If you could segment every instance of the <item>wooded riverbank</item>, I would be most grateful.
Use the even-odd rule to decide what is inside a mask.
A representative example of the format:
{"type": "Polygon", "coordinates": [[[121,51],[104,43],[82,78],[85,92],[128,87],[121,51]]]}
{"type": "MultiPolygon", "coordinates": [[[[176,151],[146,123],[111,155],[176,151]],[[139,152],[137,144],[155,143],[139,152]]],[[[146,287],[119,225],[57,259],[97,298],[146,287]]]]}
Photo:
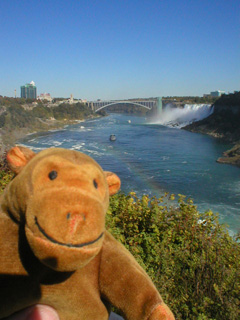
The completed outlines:
{"type": "Polygon", "coordinates": [[[27,103],[24,99],[4,98],[0,98],[0,154],[1,154],[15,144],[17,140],[22,138],[30,133],[45,131],[62,128],[64,126],[88,119],[98,117],[100,115],[95,113],[92,110],[82,103],[71,104],[63,103],[56,107],[50,107],[42,102],[30,101],[27,103]]]}

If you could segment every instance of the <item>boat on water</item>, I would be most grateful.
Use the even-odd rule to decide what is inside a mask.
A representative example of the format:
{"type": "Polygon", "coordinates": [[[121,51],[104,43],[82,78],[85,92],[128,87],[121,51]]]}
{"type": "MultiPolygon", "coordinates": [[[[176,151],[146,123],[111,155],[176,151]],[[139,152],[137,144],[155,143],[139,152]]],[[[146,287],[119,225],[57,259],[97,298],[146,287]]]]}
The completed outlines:
{"type": "Polygon", "coordinates": [[[115,141],[116,140],[116,136],[113,134],[111,134],[109,140],[111,141],[115,141]]]}

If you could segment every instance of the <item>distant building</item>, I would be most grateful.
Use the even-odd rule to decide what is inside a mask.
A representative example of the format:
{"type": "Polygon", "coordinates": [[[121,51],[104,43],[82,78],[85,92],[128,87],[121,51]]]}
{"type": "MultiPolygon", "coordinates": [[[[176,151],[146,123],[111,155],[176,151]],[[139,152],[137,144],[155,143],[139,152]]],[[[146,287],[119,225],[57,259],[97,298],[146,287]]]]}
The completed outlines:
{"type": "Polygon", "coordinates": [[[31,81],[30,83],[23,86],[21,86],[21,98],[25,98],[36,99],[37,97],[37,89],[35,85],[34,81],[31,81]]]}
{"type": "Polygon", "coordinates": [[[72,93],[70,96],[70,99],[67,101],[71,104],[74,102],[73,95],[72,93]]]}
{"type": "Polygon", "coordinates": [[[50,94],[51,93],[41,93],[39,97],[38,95],[38,99],[42,101],[45,100],[50,101],[48,102],[52,102],[52,98],[50,94]]]}
{"type": "Polygon", "coordinates": [[[225,94],[225,91],[222,91],[218,90],[213,92],[212,92],[209,94],[213,97],[219,97],[223,94],[225,94]]]}

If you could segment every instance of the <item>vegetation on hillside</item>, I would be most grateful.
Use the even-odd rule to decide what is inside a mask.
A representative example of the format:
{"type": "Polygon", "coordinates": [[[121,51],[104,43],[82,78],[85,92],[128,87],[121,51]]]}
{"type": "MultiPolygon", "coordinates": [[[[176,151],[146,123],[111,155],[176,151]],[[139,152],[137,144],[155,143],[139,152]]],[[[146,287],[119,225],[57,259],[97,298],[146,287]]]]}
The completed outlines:
{"type": "Polygon", "coordinates": [[[17,98],[13,98],[4,96],[4,97],[0,95],[0,106],[18,105],[22,105],[27,103],[31,103],[37,101],[34,99],[17,98]]]}
{"type": "MultiPolygon", "coordinates": [[[[49,107],[49,105],[42,102],[29,99],[1,97],[0,95],[0,155],[9,147],[15,144],[16,140],[30,132],[41,131],[47,131],[50,129],[62,127],[64,125],[76,120],[81,120],[96,116],[90,108],[81,103],[77,103],[73,104],[63,103],[57,106],[53,106],[49,107]]],[[[105,114],[103,111],[101,115],[105,114]]]]}
{"type": "Polygon", "coordinates": [[[71,120],[75,120],[84,119],[89,116],[93,114],[93,111],[88,107],[83,104],[79,103],[69,105],[69,104],[64,103],[55,108],[52,108],[53,116],[55,119],[60,120],[65,120],[63,119],[71,120]]]}
{"type": "Polygon", "coordinates": [[[93,114],[90,108],[80,103],[72,104],[74,105],[64,104],[64,103],[58,106],[59,107],[50,108],[40,103],[34,107],[29,110],[25,108],[19,104],[11,104],[7,106],[0,107],[0,128],[8,129],[25,128],[33,128],[39,125],[42,121],[51,119],[62,120],[77,120],[84,119],[89,116],[93,114]]]}
{"type": "Polygon", "coordinates": [[[197,96],[177,96],[167,97],[163,97],[163,101],[169,101],[167,100],[173,101],[180,102],[184,104],[212,104],[216,102],[219,98],[220,97],[213,97],[209,95],[210,96],[205,96],[201,97],[197,96]]]}
{"type": "Polygon", "coordinates": [[[239,303],[240,295],[240,245],[228,233],[225,227],[219,224],[217,216],[210,211],[201,214],[191,200],[185,200],[184,196],[180,196],[177,207],[171,203],[174,198],[173,194],[159,199],[150,198],[146,195],[139,199],[133,192],[128,195],[120,194],[111,198],[110,206],[107,216],[107,227],[114,236],[127,247],[152,278],[163,298],[173,311],[177,320],[232,320],[239,319],[240,315],[239,303]]]}
{"type": "Polygon", "coordinates": [[[31,128],[37,125],[38,121],[34,116],[32,112],[33,111],[27,111],[20,105],[11,105],[7,107],[6,107],[4,111],[1,113],[0,118],[0,128],[6,129],[9,130],[19,128],[31,128]]]}

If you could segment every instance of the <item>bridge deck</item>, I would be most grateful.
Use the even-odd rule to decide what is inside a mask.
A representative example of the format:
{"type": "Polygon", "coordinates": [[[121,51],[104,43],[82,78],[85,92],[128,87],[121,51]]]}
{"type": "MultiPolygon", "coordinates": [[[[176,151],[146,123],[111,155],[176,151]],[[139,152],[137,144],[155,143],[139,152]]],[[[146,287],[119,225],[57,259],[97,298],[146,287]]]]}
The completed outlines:
{"type": "Polygon", "coordinates": [[[101,101],[89,101],[88,104],[92,109],[93,110],[96,112],[104,108],[115,105],[120,104],[129,104],[138,106],[146,108],[150,110],[155,107],[157,108],[158,106],[158,99],[154,100],[123,100],[115,101],[117,100],[101,101]]]}

